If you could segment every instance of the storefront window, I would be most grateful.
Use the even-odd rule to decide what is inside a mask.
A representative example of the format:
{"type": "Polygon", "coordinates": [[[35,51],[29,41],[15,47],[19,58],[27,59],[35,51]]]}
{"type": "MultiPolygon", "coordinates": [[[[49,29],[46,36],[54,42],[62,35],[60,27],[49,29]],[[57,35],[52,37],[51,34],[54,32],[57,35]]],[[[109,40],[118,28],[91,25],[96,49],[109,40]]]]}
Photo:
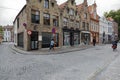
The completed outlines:
{"type": "Polygon", "coordinates": [[[57,47],[58,47],[59,39],[59,34],[57,32],[53,37],[53,34],[49,32],[43,32],[42,35],[42,48],[48,48],[50,46],[50,42],[53,38],[55,40],[56,46],[57,47]]]}
{"type": "Polygon", "coordinates": [[[79,43],[79,34],[78,33],[74,33],[74,45],[78,45],[79,43]]]}
{"type": "Polygon", "coordinates": [[[65,46],[70,45],[70,33],[68,32],[64,32],[64,44],[65,46]]]}
{"type": "Polygon", "coordinates": [[[24,47],[24,40],[23,42],[24,38],[23,31],[22,33],[18,33],[18,46],[20,47],[24,47]]]}

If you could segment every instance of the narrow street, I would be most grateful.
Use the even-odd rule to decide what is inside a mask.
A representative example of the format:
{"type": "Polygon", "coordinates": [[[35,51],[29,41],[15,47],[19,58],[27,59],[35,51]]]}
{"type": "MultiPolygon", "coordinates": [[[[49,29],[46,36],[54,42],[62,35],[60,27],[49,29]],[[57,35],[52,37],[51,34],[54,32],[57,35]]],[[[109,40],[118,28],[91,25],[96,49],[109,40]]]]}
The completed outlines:
{"type": "Polygon", "coordinates": [[[14,44],[8,43],[4,43],[0,45],[0,80],[119,80],[120,78],[120,67],[119,69],[120,63],[120,59],[119,55],[120,49],[120,44],[118,44],[118,48],[117,51],[112,52],[111,46],[110,44],[98,46],[98,45],[92,48],[91,48],[84,50],[72,52],[61,54],[42,55],[25,55],[17,53],[9,48],[9,47],[14,44]]]}

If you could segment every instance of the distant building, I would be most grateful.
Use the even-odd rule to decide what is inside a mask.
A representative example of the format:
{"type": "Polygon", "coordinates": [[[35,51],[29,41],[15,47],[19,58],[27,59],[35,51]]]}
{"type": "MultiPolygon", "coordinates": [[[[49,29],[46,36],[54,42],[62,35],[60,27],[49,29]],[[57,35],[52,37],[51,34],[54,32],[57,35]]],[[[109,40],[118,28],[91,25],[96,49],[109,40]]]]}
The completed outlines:
{"type": "Polygon", "coordinates": [[[113,32],[116,38],[117,37],[118,39],[118,22],[117,24],[114,20],[113,22],[113,31],[115,32],[113,32]]]}
{"type": "Polygon", "coordinates": [[[107,17],[108,23],[108,43],[111,43],[112,42],[114,38],[114,33],[113,24],[113,20],[110,16],[108,19],[107,17]]]}
{"type": "Polygon", "coordinates": [[[14,41],[13,40],[13,26],[11,25],[6,25],[8,26],[4,26],[3,29],[3,33],[4,33],[3,37],[3,41],[8,42],[14,41]]]}
{"type": "Polygon", "coordinates": [[[108,21],[105,17],[101,17],[99,20],[99,42],[102,43],[108,43],[108,21]]]}

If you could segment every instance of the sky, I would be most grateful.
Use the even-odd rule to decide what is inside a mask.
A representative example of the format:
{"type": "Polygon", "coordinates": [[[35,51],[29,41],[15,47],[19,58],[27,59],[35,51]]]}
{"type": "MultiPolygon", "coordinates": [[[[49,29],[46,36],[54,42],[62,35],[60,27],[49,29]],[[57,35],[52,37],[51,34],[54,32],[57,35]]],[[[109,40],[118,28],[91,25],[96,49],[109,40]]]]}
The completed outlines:
{"type": "MultiPolygon", "coordinates": [[[[15,18],[19,12],[23,7],[26,3],[26,0],[0,0],[0,25],[4,26],[7,25],[13,25],[13,22],[15,18]]],[[[90,5],[94,3],[94,1],[96,1],[97,7],[97,12],[99,16],[103,16],[104,12],[107,12],[111,10],[115,10],[120,9],[120,1],[118,0],[86,0],[88,1],[88,5],[90,5]]],[[[58,4],[60,4],[68,0],[56,0],[58,4]]],[[[84,1],[82,0],[75,0],[76,2],[76,4],[80,4],[84,1]]]]}

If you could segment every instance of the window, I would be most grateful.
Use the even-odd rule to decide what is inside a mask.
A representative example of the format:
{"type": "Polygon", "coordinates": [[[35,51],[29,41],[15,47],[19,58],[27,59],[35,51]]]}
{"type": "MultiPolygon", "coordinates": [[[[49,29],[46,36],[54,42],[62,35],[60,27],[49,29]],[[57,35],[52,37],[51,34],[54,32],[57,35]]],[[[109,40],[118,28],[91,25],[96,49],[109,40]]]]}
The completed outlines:
{"type": "Polygon", "coordinates": [[[69,19],[65,18],[63,20],[63,26],[68,26],[68,20],[69,19]]]}
{"type": "Polygon", "coordinates": [[[69,13],[70,15],[74,15],[74,10],[72,9],[70,9],[69,13]]]}
{"type": "Polygon", "coordinates": [[[17,28],[19,28],[19,18],[17,18],[17,28]]]}
{"type": "Polygon", "coordinates": [[[75,11],[75,15],[79,14],[77,13],[79,12],[75,11]]]}
{"type": "Polygon", "coordinates": [[[83,22],[82,27],[83,25],[83,29],[85,29],[85,22],[83,22]]]}
{"type": "Polygon", "coordinates": [[[59,26],[59,20],[58,16],[53,16],[53,26],[59,26]]]}
{"type": "Polygon", "coordinates": [[[44,8],[49,8],[49,0],[44,0],[44,8]]]}
{"type": "Polygon", "coordinates": [[[55,38],[51,32],[42,32],[42,48],[47,48],[51,45],[50,44],[51,39],[55,39],[56,47],[60,46],[59,45],[59,34],[57,33],[55,34],[55,38]]]}
{"type": "Polygon", "coordinates": [[[40,15],[39,11],[33,10],[31,12],[31,19],[32,23],[36,23],[39,24],[40,20],[40,15]]]}
{"type": "Polygon", "coordinates": [[[18,40],[17,38],[18,42],[18,46],[20,47],[24,47],[24,40],[23,31],[22,33],[18,33],[18,38],[17,36],[18,40]]]}
{"type": "Polygon", "coordinates": [[[46,13],[44,13],[43,20],[44,18],[43,22],[44,20],[44,25],[50,25],[50,15],[46,13]]]}
{"type": "Polygon", "coordinates": [[[53,2],[51,3],[52,7],[54,7],[54,3],[53,2]]]}
{"type": "Polygon", "coordinates": [[[89,23],[87,23],[87,30],[89,30],[89,23]]]}
{"type": "Polygon", "coordinates": [[[72,6],[74,4],[74,0],[72,0],[71,2],[72,6]]]}
{"type": "Polygon", "coordinates": [[[84,19],[87,19],[87,13],[84,13],[84,19]]]}
{"type": "Polygon", "coordinates": [[[38,0],[40,2],[43,0],[38,0]]]}
{"type": "Polygon", "coordinates": [[[78,21],[76,22],[76,26],[78,29],[80,25],[78,21]]]}

